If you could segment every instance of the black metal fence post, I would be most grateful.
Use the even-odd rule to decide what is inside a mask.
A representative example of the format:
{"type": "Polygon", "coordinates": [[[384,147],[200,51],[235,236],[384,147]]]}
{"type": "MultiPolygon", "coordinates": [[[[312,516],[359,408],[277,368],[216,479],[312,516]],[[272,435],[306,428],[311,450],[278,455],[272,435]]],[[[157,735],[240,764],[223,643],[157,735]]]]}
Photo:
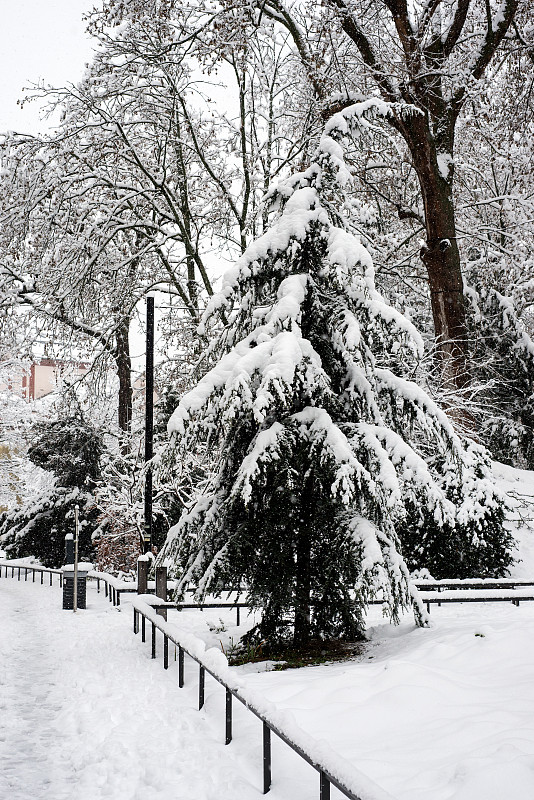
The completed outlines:
{"type": "Polygon", "coordinates": [[[203,708],[205,699],[205,669],[201,664],[199,670],[199,710],[203,708]]]}
{"type": "Polygon", "coordinates": [[[148,575],[149,565],[148,561],[144,560],[138,560],[137,565],[137,594],[144,594],[148,593],[148,575]]]}
{"type": "Polygon", "coordinates": [[[168,636],[164,634],[164,650],[163,657],[164,665],[164,669],[168,669],[169,665],[169,643],[168,636]]]}
{"type": "Polygon", "coordinates": [[[324,772],[320,771],[320,800],[330,800],[330,782],[324,772]]]}
{"type": "Polygon", "coordinates": [[[183,688],[184,684],[184,652],[183,648],[179,646],[178,653],[178,680],[179,688],[183,688]]]}
{"type": "Polygon", "coordinates": [[[225,745],[231,744],[232,739],[232,694],[230,690],[226,689],[225,721],[225,745]]]}
{"type": "Polygon", "coordinates": [[[152,621],[152,659],[156,659],[156,627],[154,623],[152,621]]]}
{"type": "Polygon", "coordinates": [[[269,793],[272,778],[271,771],[271,731],[267,723],[263,722],[263,794],[269,793]]]}

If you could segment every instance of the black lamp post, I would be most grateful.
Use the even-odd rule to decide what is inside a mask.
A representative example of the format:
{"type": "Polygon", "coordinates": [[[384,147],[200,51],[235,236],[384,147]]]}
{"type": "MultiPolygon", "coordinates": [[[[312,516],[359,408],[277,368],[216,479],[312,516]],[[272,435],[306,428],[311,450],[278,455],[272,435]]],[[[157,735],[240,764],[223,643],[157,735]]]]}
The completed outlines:
{"type": "MultiPolygon", "coordinates": [[[[154,383],[154,298],[148,295],[147,300],[146,338],[145,396],[145,465],[153,458],[153,405],[154,383]]],[[[144,510],[143,553],[151,552],[152,543],[152,468],[148,467],[146,471],[145,483],[144,510]]]]}

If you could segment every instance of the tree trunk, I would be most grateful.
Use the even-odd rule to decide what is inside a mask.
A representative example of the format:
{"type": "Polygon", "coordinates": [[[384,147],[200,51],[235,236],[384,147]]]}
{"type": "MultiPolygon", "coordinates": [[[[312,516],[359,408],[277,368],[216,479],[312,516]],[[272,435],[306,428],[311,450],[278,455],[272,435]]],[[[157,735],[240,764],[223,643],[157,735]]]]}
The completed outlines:
{"type": "Polygon", "coordinates": [[[449,164],[446,159],[438,163],[435,138],[431,132],[429,118],[417,115],[411,118],[404,135],[409,146],[420,185],[423,199],[426,234],[426,244],[421,251],[421,258],[427,270],[438,357],[444,382],[452,388],[458,389],[466,386],[469,381],[466,319],[460,258],[456,235],[455,216],[452,189],[453,168],[452,163],[453,141],[442,143],[443,153],[452,156],[449,164]]]}
{"type": "Polygon", "coordinates": [[[296,647],[305,645],[310,641],[311,625],[311,609],[310,604],[311,582],[311,544],[309,532],[302,527],[298,532],[296,570],[295,601],[294,635],[293,642],[296,647]]]}
{"type": "MultiPolygon", "coordinates": [[[[385,0],[380,4],[367,3],[367,11],[379,14],[368,29],[366,10],[353,8],[344,0],[329,0],[338,11],[341,28],[354,45],[385,101],[395,105],[401,101],[419,109],[421,113],[393,113],[388,120],[405,140],[409,148],[420,184],[425,208],[426,245],[421,255],[428,273],[436,338],[444,381],[453,388],[462,388],[469,382],[467,338],[462,276],[456,236],[452,187],[453,172],[452,161],[455,125],[472,81],[479,81],[504,39],[517,13],[518,0],[504,0],[498,14],[493,14],[487,2],[487,12],[475,22],[470,12],[470,0],[457,1],[446,31],[442,31],[442,0],[427,3],[418,20],[405,0],[385,0]],[[469,36],[481,35],[481,45],[475,42],[471,63],[466,62],[459,43],[465,46],[467,29],[469,36]],[[381,52],[388,38],[393,43],[388,63],[381,63],[381,52]],[[450,166],[437,160],[438,153],[451,155],[450,166]],[[458,54],[463,67],[458,69],[458,54]]],[[[325,103],[329,98],[318,66],[328,63],[322,54],[315,60],[301,28],[288,9],[272,0],[272,4],[261,3],[262,12],[283,24],[291,35],[318,98],[325,103]]],[[[340,109],[337,101],[323,108],[324,120],[340,109]]]]}
{"type": "Polygon", "coordinates": [[[298,647],[305,645],[309,642],[311,633],[311,608],[310,604],[311,588],[311,576],[312,512],[313,506],[311,489],[308,479],[305,483],[301,496],[300,523],[297,529],[296,556],[295,609],[293,644],[298,647]]]}

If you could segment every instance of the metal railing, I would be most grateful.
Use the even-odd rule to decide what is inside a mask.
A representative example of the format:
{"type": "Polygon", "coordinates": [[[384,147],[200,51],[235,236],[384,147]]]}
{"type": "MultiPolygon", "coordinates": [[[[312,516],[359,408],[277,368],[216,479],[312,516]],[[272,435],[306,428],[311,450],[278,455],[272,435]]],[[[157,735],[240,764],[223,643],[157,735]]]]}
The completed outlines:
{"type": "Polygon", "coordinates": [[[95,570],[88,572],[88,578],[96,581],[98,594],[101,590],[100,586],[103,582],[105,595],[114,606],[120,606],[120,597],[121,593],[128,592],[137,593],[137,584],[132,582],[131,586],[122,586],[123,583],[109,573],[101,573],[95,570]]]}
{"type": "MultiPolygon", "coordinates": [[[[445,603],[467,603],[510,602],[516,606],[523,602],[534,601],[534,581],[511,579],[451,579],[453,580],[419,581],[415,583],[429,614],[431,605],[441,605],[445,603]],[[487,592],[499,591],[498,596],[487,592]],[[533,587],[531,591],[527,591],[527,587],[533,587]]],[[[28,580],[28,574],[32,574],[32,582],[35,583],[36,575],[40,575],[40,583],[45,584],[45,576],[49,575],[48,584],[53,586],[53,576],[58,576],[59,586],[63,584],[63,570],[30,565],[18,564],[0,559],[0,577],[8,577],[10,570],[12,578],[28,580]]],[[[115,606],[120,606],[122,593],[135,594],[137,590],[137,581],[128,582],[123,581],[108,573],[101,573],[96,570],[89,572],[88,577],[97,582],[97,593],[101,591],[101,582],[104,586],[105,597],[115,606]]],[[[244,602],[234,602],[222,603],[209,601],[197,603],[187,603],[183,602],[169,603],[166,607],[180,610],[203,609],[236,609],[236,624],[240,626],[240,608],[251,609],[250,605],[244,602]]],[[[381,604],[382,599],[371,600],[370,605],[381,604]]],[[[154,588],[154,582],[149,582],[150,588],[154,588]]],[[[170,587],[172,591],[173,582],[169,581],[170,587]]]]}
{"type": "Polygon", "coordinates": [[[429,591],[425,590],[420,592],[420,596],[422,601],[426,606],[428,614],[430,612],[430,605],[434,604],[440,606],[447,603],[477,603],[510,602],[519,608],[520,602],[534,601],[534,591],[525,589],[510,589],[499,586],[494,586],[491,590],[488,586],[482,589],[469,589],[463,590],[458,588],[429,591]],[[495,595],[489,592],[495,591],[495,595]]]}
{"type": "Polygon", "coordinates": [[[433,590],[436,591],[442,591],[456,589],[463,589],[467,590],[474,589],[486,590],[499,589],[512,589],[528,587],[534,587],[534,581],[508,578],[495,579],[493,578],[479,578],[477,579],[452,579],[430,580],[416,580],[414,583],[417,589],[421,591],[433,590]]]}
{"type": "MultiPolygon", "coordinates": [[[[205,677],[207,673],[224,688],[226,693],[225,712],[225,745],[231,744],[233,733],[232,702],[234,698],[241,703],[262,722],[263,772],[263,793],[265,794],[271,789],[272,775],[272,765],[271,734],[274,734],[319,773],[319,800],[330,800],[330,786],[335,787],[350,800],[368,800],[372,797],[376,800],[393,800],[392,796],[377,786],[362,774],[359,781],[366,784],[362,794],[351,788],[336,773],[336,768],[321,763],[308,753],[303,745],[297,742],[281,728],[279,724],[263,711],[259,710],[243,690],[230,685],[215,669],[209,666],[201,656],[192,652],[179,637],[170,631],[168,625],[158,613],[158,609],[170,608],[170,604],[157,602],[153,607],[143,600],[133,598],[133,628],[135,635],[141,631],[142,642],[146,642],[147,622],[151,625],[151,655],[154,660],[157,654],[157,630],[163,635],[163,669],[169,669],[169,642],[173,643],[177,649],[178,673],[178,685],[181,689],[184,685],[184,656],[188,656],[199,665],[198,690],[198,708],[202,710],[205,700],[205,677]]],[[[356,772],[355,767],[344,761],[342,772],[356,772]]]]}
{"type": "MultiPolygon", "coordinates": [[[[104,573],[93,570],[88,573],[88,578],[97,582],[97,593],[101,592],[100,585],[103,582],[105,595],[114,606],[121,606],[121,594],[136,594],[138,589],[137,585],[137,581],[124,581],[108,573],[104,573]]],[[[174,591],[175,581],[168,581],[168,591],[174,591]]],[[[148,584],[149,589],[155,590],[155,582],[151,580],[148,584]]]]}
{"type": "Polygon", "coordinates": [[[32,581],[34,584],[36,574],[40,574],[40,583],[44,585],[44,576],[49,574],[49,585],[52,586],[54,576],[57,576],[59,580],[59,586],[62,587],[63,583],[63,572],[59,569],[54,569],[38,566],[14,564],[8,561],[0,561],[0,579],[2,576],[2,570],[4,570],[4,577],[8,578],[8,571],[11,571],[11,577],[14,578],[16,573],[19,582],[21,579],[21,572],[24,572],[24,581],[28,581],[28,573],[32,573],[32,581]]]}

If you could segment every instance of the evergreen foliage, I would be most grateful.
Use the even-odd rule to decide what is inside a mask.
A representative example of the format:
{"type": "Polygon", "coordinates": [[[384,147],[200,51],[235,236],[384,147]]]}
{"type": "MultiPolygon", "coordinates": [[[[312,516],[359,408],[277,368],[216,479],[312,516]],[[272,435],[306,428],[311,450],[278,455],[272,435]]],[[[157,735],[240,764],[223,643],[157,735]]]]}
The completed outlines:
{"type": "Polygon", "coordinates": [[[169,423],[177,460],[201,443],[220,453],[218,467],[169,536],[161,558],[172,558],[181,573],[179,591],[194,583],[200,594],[246,585],[250,602],[263,610],[260,633],[272,641],[291,630],[296,644],[313,637],[357,637],[363,635],[363,615],[369,599],[382,594],[387,614],[396,621],[402,609],[413,605],[419,625],[426,619],[403,558],[398,534],[414,509],[424,508],[439,532],[452,529],[466,552],[476,543],[491,551],[492,543],[485,538],[489,520],[502,519],[502,501],[487,478],[487,464],[479,450],[465,451],[446,416],[410,378],[424,345],[410,322],[386,303],[375,289],[370,255],[349,231],[340,210],[351,177],[343,158],[345,138],[371,123],[375,114],[390,114],[390,107],[375,99],[355,102],[329,120],[311,168],[278,186],[271,199],[279,214],[270,229],[247,249],[233,270],[226,274],[221,292],[208,305],[203,325],[214,325],[221,311],[228,321],[213,347],[220,361],[182,400],[169,423]],[[456,507],[450,497],[466,486],[466,499],[456,507]],[[424,458],[430,452],[436,456],[428,465],[424,458]]]}
{"type": "Polygon", "coordinates": [[[28,456],[32,462],[43,469],[54,473],[59,486],[67,487],[76,486],[81,487],[86,483],[94,484],[98,477],[103,447],[101,438],[92,426],[88,425],[81,416],[75,415],[36,425],[33,434],[33,440],[28,450],[28,456]]]}
{"type": "Polygon", "coordinates": [[[480,436],[496,460],[525,469],[534,469],[534,343],[511,298],[501,294],[494,286],[468,290],[469,311],[468,318],[471,327],[472,349],[472,376],[482,384],[480,426],[480,436]]]}
{"type": "Polygon", "coordinates": [[[51,489],[19,507],[0,516],[0,542],[8,558],[35,557],[45,566],[54,568],[63,565],[66,533],[74,533],[75,505],[79,506],[80,529],[79,534],[79,559],[91,561],[94,551],[91,536],[97,525],[97,513],[92,492],[99,470],[99,462],[102,451],[102,441],[99,433],[77,414],[37,425],[33,429],[33,440],[28,450],[28,456],[34,464],[53,473],[54,479],[51,489]]]}
{"type": "Polygon", "coordinates": [[[513,562],[512,551],[515,546],[512,535],[504,528],[505,504],[500,501],[490,480],[491,466],[487,450],[470,442],[463,452],[463,468],[459,470],[441,467],[444,471],[441,485],[446,497],[455,506],[455,518],[453,522],[447,520],[437,523],[431,511],[423,504],[416,506],[408,502],[406,520],[399,526],[399,534],[405,559],[410,571],[426,570],[436,579],[456,579],[502,577],[508,574],[509,568],[513,562]]]}

